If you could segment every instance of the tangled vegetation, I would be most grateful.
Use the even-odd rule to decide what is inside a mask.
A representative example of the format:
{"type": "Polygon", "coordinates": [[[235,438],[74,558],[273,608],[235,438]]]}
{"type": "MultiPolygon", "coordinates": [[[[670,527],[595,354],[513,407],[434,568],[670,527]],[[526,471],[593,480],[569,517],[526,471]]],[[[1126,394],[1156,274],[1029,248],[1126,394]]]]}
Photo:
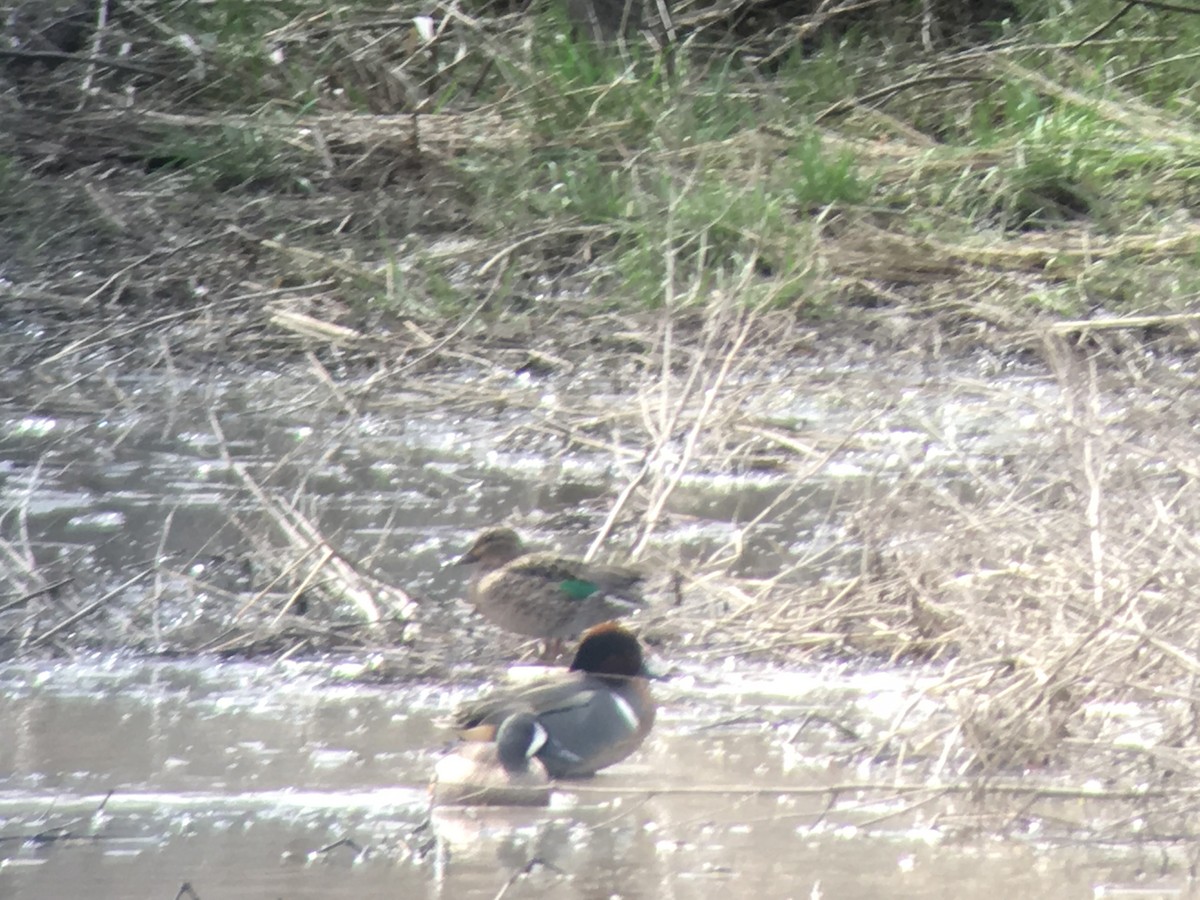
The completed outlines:
{"type": "MultiPolygon", "coordinates": [[[[956,715],[938,734],[895,731],[878,739],[878,751],[962,775],[1070,764],[1104,778],[1137,807],[1147,834],[1188,834],[1200,785],[1197,691],[1200,639],[1189,612],[1200,574],[1194,345],[1200,324],[1200,85],[1200,10],[1162,2],[762,2],[638,10],[624,30],[610,8],[291,0],[6,2],[7,42],[0,55],[0,344],[12,368],[83,364],[100,354],[147,364],[303,360],[323,385],[334,367],[360,378],[338,412],[410,413],[414,400],[381,398],[378,384],[477,365],[470,396],[432,387],[421,402],[538,411],[516,434],[552,435],[571,451],[613,455],[629,478],[593,524],[603,537],[619,526],[634,556],[671,555],[655,542],[685,473],[773,472],[790,487],[724,545],[672,560],[683,597],[668,637],[698,656],[944,660],[945,679],[928,691],[956,715]],[[856,565],[811,551],[768,578],[731,575],[744,543],[827,467],[854,455],[904,399],[897,393],[838,397],[857,414],[835,429],[781,413],[759,387],[769,376],[795,394],[837,392],[836,377],[788,370],[797,355],[834,356],[842,342],[922,363],[949,353],[986,352],[999,369],[1023,360],[1057,386],[1034,411],[1039,440],[981,465],[976,449],[932,419],[901,467],[878,471],[830,508],[831,528],[856,565]],[[571,373],[578,352],[609,364],[632,400],[625,409],[584,393],[548,412],[506,380],[515,372],[571,373]],[[955,477],[929,477],[928,460],[957,460],[955,477]],[[1137,706],[1141,739],[1132,739],[1127,702],[1137,706]]],[[[277,539],[292,552],[280,575],[290,605],[319,569],[339,565],[314,525],[272,493],[271,472],[237,471],[277,539]]],[[[383,641],[380,631],[321,633],[304,624],[304,634],[240,630],[176,644],[173,651],[330,649],[383,641]]],[[[400,641],[410,608],[350,565],[322,573],[365,619],[386,619],[400,641]]],[[[95,605],[8,631],[22,651],[58,647],[95,605]]],[[[23,614],[47,587],[14,564],[6,615],[23,614]]]]}
{"type": "Polygon", "coordinates": [[[79,319],[101,308],[273,307],[350,327],[409,318],[436,326],[479,304],[515,316],[572,310],[704,307],[716,293],[822,320],[881,308],[953,316],[1011,330],[1045,317],[1186,313],[1197,291],[1195,54],[1200,18],[1166,5],[932,2],[778,3],[675,8],[670,19],[599,47],[581,39],[580,9],[400,5],[369,0],[333,5],[302,0],[100,4],[37,3],[8,0],[9,45],[0,56],[0,245],[9,300],[79,319]]]}

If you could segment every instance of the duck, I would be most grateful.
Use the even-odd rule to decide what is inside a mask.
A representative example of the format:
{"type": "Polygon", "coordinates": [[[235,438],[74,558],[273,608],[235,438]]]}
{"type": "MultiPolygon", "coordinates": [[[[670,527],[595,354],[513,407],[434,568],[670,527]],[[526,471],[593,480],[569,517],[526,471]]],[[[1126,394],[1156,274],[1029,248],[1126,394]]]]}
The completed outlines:
{"type": "Polygon", "coordinates": [[[466,743],[438,761],[430,788],[433,806],[546,806],[551,795],[546,767],[536,756],[549,738],[546,730],[531,712],[518,712],[504,718],[497,729],[494,743],[466,743]]]}
{"type": "Polygon", "coordinates": [[[645,577],[642,573],[627,567],[592,563],[547,552],[527,552],[519,535],[512,528],[500,527],[483,531],[455,565],[475,565],[467,598],[484,617],[505,630],[545,641],[548,656],[553,647],[560,651],[563,640],[575,637],[588,628],[632,612],[644,603],[638,587],[645,577]]]}
{"type": "Polygon", "coordinates": [[[515,690],[499,690],[459,709],[454,725],[461,739],[468,742],[498,742],[501,730],[513,715],[532,714],[547,736],[534,754],[552,778],[584,778],[627,758],[641,746],[655,722],[656,704],[647,682],[652,675],[646,666],[640,642],[632,632],[613,620],[589,628],[584,634],[568,670],[557,672],[515,690]]]}

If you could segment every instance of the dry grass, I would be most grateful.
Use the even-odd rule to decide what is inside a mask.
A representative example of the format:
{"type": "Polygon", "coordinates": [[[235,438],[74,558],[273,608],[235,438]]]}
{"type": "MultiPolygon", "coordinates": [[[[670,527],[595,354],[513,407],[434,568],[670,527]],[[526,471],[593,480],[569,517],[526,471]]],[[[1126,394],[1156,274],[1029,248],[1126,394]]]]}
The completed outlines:
{"type": "MultiPolygon", "coordinates": [[[[1191,604],[1200,575],[1197,541],[1200,480],[1190,423],[1197,419],[1193,366],[1161,363],[1149,354],[1096,342],[1068,343],[1048,332],[1044,348],[1057,386],[1031,408],[1010,410],[1012,386],[974,385],[977,404],[995,410],[997,428],[1022,434],[998,453],[979,450],[989,435],[956,434],[953,413],[915,442],[903,463],[865,476],[869,486],[855,498],[841,498],[831,516],[859,563],[846,577],[811,577],[824,563],[816,552],[794,558],[792,567],[769,579],[733,580],[724,573],[770,516],[746,524],[729,543],[691,571],[684,587],[696,617],[679,610],[667,616],[688,623],[687,653],[716,661],[730,655],[759,656],[793,665],[837,656],[885,661],[940,660],[948,664],[941,682],[925,693],[956,713],[944,756],[935,735],[906,733],[899,722],[889,751],[911,759],[935,755],[940,776],[1083,767],[1099,777],[1178,780],[1192,773],[1198,743],[1194,702],[1200,650],[1191,604]],[[1160,772],[1168,746],[1171,763],[1160,772]]],[[[714,444],[749,425],[757,401],[727,391],[713,409],[691,404],[695,420],[676,437],[701,431],[711,438],[689,465],[727,471],[738,463],[714,444]]],[[[779,466],[794,474],[798,490],[864,436],[854,423],[846,432],[823,435],[779,466]]],[[[660,475],[648,489],[640,529],[656,528],[670,477],[660,475]]],[[[960,383],[945,399],[952,405],[972,386],[960,383]]],[[[719,353],[698,369],[716,373],[723,359],[719,353]]]]}
{"type": "MultiPolygon", "coordinates": [[[[367,4],[313,7],[297,0],[262,7],[220,3],[162,14],[153,3],[125,2],[94,20],[66,2],[34,7],[13,1],[20,42],[0,75],[0,210],[21,228],[0,228],[5,321],[35,315],[48,325],[40,340],[11,346],[21,364],[160,343],[178,360],[217,353],[264,359],[308,345],[292,326],[304,317],[385,339],[416,322],[415,339],[474,336],[491,320],[466,315],[477,307],[542,321],[548,283],[562,306],[586,315],[604,308],[654,308],[690,293],[698,306],[757,261],[754,293],[811,316],[871,322],[874,309],[925,318],[980,336],[1026,331],[1045,316],[1137,311],[1154,321],[1188,312],[1198,290],[1188,264],[1199,233],[1187,203],[1194,120],[1155,102],[1154,62],[1137,66],[1146,36],[1074,35],[1131,70],[1095,87],[1081,74],[1080,46],[1044,43],[1047,22],[982,42],[973,4],[853,4],[796,4],[790,9],[679,5],[678,71],[670,78],[625,46],[625,66],[606,71],[584,52],[568,53],[545,18],[437,6],[432,13],[367,4]],[[875,22],[893,37],[893,59],[881,64],[877,47],[842,43],[847,25],[875,22]],[[824,39],[832,46],[785,64],[790,49],[824,39]],[[767,27],[769,15],[786,15],[789,28],[767,27]]],[[[1171,27],[1144,10],[1143,27],[1171,27]]]]}
{"type": "MultiPolygon", "coordinates": [[[[470,380],[423,369],[428,342],[359,379],[334,379],[317,364],[307,374],[326,413],[403,417],[420,405],[471,419],[506,409],[493,446],[557,457],[606,459],[616,479],[606,506],[576,510],[571,526],[595,535],[593,553],[628,555],[662,572],[653,613],[640,627],[662,657],[717,663],[731,657],[796,668],[838,660],[873,666],[906,665],[937,674],[886,733],[854,738],[858,750],[894,773],[911,803],[950,804],[963,827],[1007,828],[1074,798],[1094,805],[1090,834],[1119,840],[1133,809],[1142,817],[1143,839],[1186,831],[1200,746],[1194,700],[1200,652],[1189,604],[1200,575],[1197,546],[1200,476],[1191,424],[1200,417],[1189,360],[1105,329],[1081,338],[1047,329],[1024,369],[973,380],[928,350],[891,358],[872,382],[859,366],[795,364],[797,354],[815,355],[811,334],[797,331],[786,315],[730,300],[702,315],[662,316],[655,332],[614,316],[609,340],[628,331],[637,348],[607,349],[584,365],[543,353],[536,341],[507,349],[455,341],[455,358],[470,380]],[[730,477],[769,482],[771,498],[701,541],[682,538],[697,521],[694,493],[730,477]],[[513,370],[535,358],[552,369],[558,404],[513,378],[513,370]],[[933,377],[941,405],[913,409],[907,388],[933,377]],[[1008,776],[1031,771],[1058,776],[1057,785],[1011,783],[1008,776]],[[959,799],[967,785],[992,799],[969,814],[959,799]],[[587,388],[607,366],[603,394],[587,388]],[[931,718],[917,704],[935,704],[945,714],[931,718]]],[[[276,465],[244,467],[230,454],[244,500],[230,518],[256,569],[255,588],[216,567],[194,576],[184,558],[132,573],[147,590],[88,599],[76,586],[48,585],[28,546],[4,545],[27,590],[3,609],[10,647],[22,656],[112,646],[117,624],[123,646],[174,653],[212,652],[277,658],[331,651],[374,659],[364,678],[406,678],[452,671],[446,637],[358,560],[345,558],[304,508],[304,490],[273,481],[276,465]],[[360,591],[397,605],[376,625],[360,591]]],[[[489,641],[471,659],[501,662],[506,649],[489,641]]]]}
{"type": "MultiPolygon", "coordinates": [[[[1150,834],[1189,834],[1200,764],[1196,703],[1200,648],[1189,605],[1200,579],[1196,374],[1194,163],[1195,108],[1156,106],[1130,87],[1140,36],[1111,41],[1129,68],[1083,97],[1077,45],[1012,39],[964,48],[937,42],[937,21],[915,23],[917,54],[812,81],[813,103],[796,108],[770,66],[835,23],[812,12],[780,41],[730,31],[738,53],[681,53],[673,82],[628,48],[628,68],[579,86],[543,58],[536,19],[438,6],[432,38],[396,11],[344,6],[284,14],[248,46],[188,42],[204,29],[158,18],[153,4],[128,0],[68,59],[17,57],[0,84],[0,320],[7,363],[33,373],[175,370],[285,362],[313,388],[313,417],[403,416],[433,408],[470,420],[503,406],[514,418],[493,444],[605,460],[616,484],[603,509],[582,510],[593,554],[619,552],[664,571],[664,600],[643,631],[668,653],[799,666],[830,659],[939,666],[924,696],[952,714],[948,725],[900,717],[871,747],[876,760],[920,761],[926,793],[944,782],[1042,769],[1072,778],[1054,798],[1102,799],[1084,780],[1107,779],[1150,834]],[[679,539],[695,523],[694,485],[722,479],[769,482],[773,495],[711,539],[679,539]],[[1025,125],[965,148],[968,116],[995,93],[1036,107],[1025,125]],[[848,157],[859,172],[814,197],[772,194],[796,172],[772,180],[798,146],[813,151],[803,164],[832,180],[848,157]],[[939,367],[968,353],[987,362],[977,381],[938,376],[939,367]],[[558,404],[513,385],[516,371],[564,384],[558,404]],[[839,370],[839,350],[857,347],[856,376],[878,364],[880,383],[871,390],[839,370]],[[1015,398],[1009,372],[1023,365],[1052,387],[1015,398]],[[722,95],[708,81],[728,57],[746,64],[722,95]],[[905,383],[942,395],[943,408],[911,409],[905,383]],[[732,111],[759,107],[763,120],[733,126],[732,111]],[[724,130],[686,130],[728,116],[724,130]]],[[[222,462],[238,479],[228,530],[211,543],[243,546],[257,577],[246,579],[241,559],[197,568],[195,556],[151,560],[99,599],[37,565],[27,496],[6,515],[0,545],[9,597],[0,604],[9,656],[120,648],[169,653],[273,654],[388,651],[402,676],[448,664],[443,635],[419,632],[406,593],[336,547],[298,487],[274,479],[285,458],[251,470],[220,440],[222,462]]],[[[73,402],[68,383],[30,387],[29,410],[73,402]]],[[[707,35],[731,10],[678,9],[707,35]]],[[[152,417],[162,409],[114,389],[115,404],[152,417]]],[[[1129,819],[1095,817],[1094,832],[1122,838],[1129,819]]]]}

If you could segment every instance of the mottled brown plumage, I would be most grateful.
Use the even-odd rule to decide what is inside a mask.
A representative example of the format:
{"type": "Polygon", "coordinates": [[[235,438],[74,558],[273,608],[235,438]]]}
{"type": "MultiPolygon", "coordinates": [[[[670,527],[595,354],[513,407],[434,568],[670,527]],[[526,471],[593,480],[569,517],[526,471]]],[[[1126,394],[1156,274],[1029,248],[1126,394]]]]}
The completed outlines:
{"type": "Polygon", "coordinates": [[[570,638],[592,626],[629,613],[644,603],[637,587],[644,577],[641,573],[625,567],[590,563],[550,553],[526,553],[520,537],[510,528],[498,528],[483,532],[457,563],[476,565],[468,597],[486,619],[509,631],[546,640],[570,638]]]}

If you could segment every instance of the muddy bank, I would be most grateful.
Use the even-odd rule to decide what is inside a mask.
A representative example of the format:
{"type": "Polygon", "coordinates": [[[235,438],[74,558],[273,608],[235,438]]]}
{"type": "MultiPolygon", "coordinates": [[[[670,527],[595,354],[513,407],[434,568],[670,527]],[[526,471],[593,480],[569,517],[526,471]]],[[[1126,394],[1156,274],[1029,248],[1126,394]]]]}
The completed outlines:
{"type": "Polygon", "coordinates": [[[461,601],[464,573],[444,567],[483,525],[507,520],[544,547],[599,555],[640,561],[656,577],[645,637],[694,655],[916,657],[995,652],[998,616],[1008,653],[1043,634],[1045,623],[1073,628],[1136,595],[1166,625],[1195,574],[1192,560],[1169,534],[1189,527],[1195,459],[1191,360],[1134,350],[1085,353],[1052,341],[1042,358],[984,353],[954,358],[859,352],[775,352],[736,330],[716,318],[688,345],[656,344],[645,352],[538,373],[517,365],[508,349],[425,372],[404,366],[335,372],[316,364],[240,373],[159,365],[130,371],[121,358],[0,373],[5,518],[0,524],[9,558],[4,652],[10,657],[124,649],[153,653],[288,654],[402,646],[419,665],[440,665],[448,642],[487,659],[512,658],[516,643],[481,623],[461,601]],[[682,597],[667,587],[678,576],[682,597]]]}
{"type": "Polygon", "coordinates": [[[705,632],[703,647],[725,641],[747,610],[722,592],[746,578],[759,585],[775,579],[818,600],[824,581],[844,583],[858,568],[865,548],[852,523],[879,485],[922,466],[942,489],[959,490],[971,468],[991,471],[1032,441],[1054,409],[1061,388],[1026,365],[988,382],[978,376],[992,360],[895,367],[889,372],[841,357],[781,361],[757,374],[744,359],[715,384],[699,356],[652,387],[636,389],[646,373],[597,367],[566,375],[461,366],[445,373],[380,380],[377,373],[332,382],[308,367],[245,376],[108,368],[70,380],[32,381],[13,371],[5,378],[3,496],[13,511],[5,536],[21,566],[9,571],[11,599],[48,591],[9,608],[8,654],[130,647],[143,652],[283,652],[395,644],[434,645],[463,637],[512,649],[512,641],[484,626],[462,603],[463,572],[445,568],[480,526],[510,520],[537,542],[582,555],[599,532],[607,531],[606,554],[641,557],[656,577],[653,638],[674,643],[705,632]],[[319,541],[365,578],[383,630],[362,630],[366,613],[338,572],[320,566],[295,607],[286,589],[315,568],[308,541],[319,541]],[[300,631],[294,640],[259,643],[254,630],[277,619],[300,631]],[[69,627],[46,633],[102,594],[108,599],[69,627]],[[660,582],[677,572],[687,577],[684,604],[660,582]],[[298,568],[278,584],[283,555],[298,568]],[[950,428],[954,445],[937,446],[940,428],[950,428]],[[706,583],[718,574],[732,579],[723,587],[706,583]]]}
{"type": "Polygon", "coordinates": [[[513,366],[510,349],[431,371],[290,366],[237,373],[162,365],[129,371],[117,360],[3,375],[0,536],[5,554],[0,701],[16,737],[2,752],[10,874],[18,897],[68,893],[87,876],[143,883],[152,895],[190,883],[199,895],[286,888],[292,897],[402,884],[427,896],[493,897],[512,879],[510,895],[648,889],[705,897],[735,881],[780,898],[821,885],[841,896],[869,896],[901,878],[906,894],[981,893],[1002,877],[1029,898],[1180,883],[1169,847],[1192,822],[1188,661],[1195,656],[1188,599],[1194,580],[1196,373],[1189,357],[1080,352],[1057,344],[1038,358],[769,353],[716,326],[687,348],[660,343],[621,367],[576,365],[570,371],[513,366]],[[484,522],[515,523],[535,543],[581,554],[602,534],[601,555],[636,559],[657,575],[649,612],[634,622],[664,670],[661,719],[644,752],[535,820],[425,824],[424,780],[446,737],[436,722],[457,700],[497,678],[527,647],[480,621],[462,601],[463,573],[446,567],[484,522]],[[1146,882],[1145,855],[1167,860],[1146,882]],[[661,587],[678,575],[683,598],[661,587]]]}

